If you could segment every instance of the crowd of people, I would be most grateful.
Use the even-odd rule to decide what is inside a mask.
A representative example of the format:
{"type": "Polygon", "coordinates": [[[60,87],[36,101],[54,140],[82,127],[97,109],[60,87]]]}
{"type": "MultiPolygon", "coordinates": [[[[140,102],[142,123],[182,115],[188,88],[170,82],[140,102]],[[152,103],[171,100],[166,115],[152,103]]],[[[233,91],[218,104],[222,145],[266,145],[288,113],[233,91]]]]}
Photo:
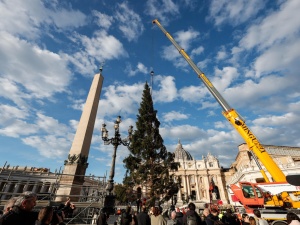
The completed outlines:
{"type": "Polygon", "coordinates": [[[48,206],[44,207],[39,210],[34,210],[35,205],[36,207],[37,195],[32,192],[25,192],[17,197],[13,197],[7,201],[3,209],[3,213],[0,217],[0,225],[51,225],[65,225],[64,220],[66,215],[72,213],[75,207],[69,200],[64,204],[57,207],[48,206]]]}
{"type": "MultiPolygon", "coordinates": [[[[194,203],[189,203],[186,210],[181,210],[178,208],[173,208],[164,212],[160,206],[151,207],[148,211],[145,205],[142,205],[138,212],[132,210],[131,206],[127,206],[126,210],[120,214],[119,225],[219,225],[223,224],[228,225],[269,225],[269,223],[261,217],[261,213],[258,209],[253,210],[253,217],[243,213],[240,218],[229,209],[228,209],[223,213],[214,208],[210,209],[205,207],[201,214],[197,213],[196,207],[194,203]]],[[[38,211],[33,209],[36,205],[37,195],[32,192],[25,192],[19,196],[11,198],[7,201],[0,219],[0,225],[65,225],[64,221],[65,217],[73,213],[75,206],[69,200],[65,203],[56,208],[49,206],[44,207],[38,211]]],[[[95,219],[95,223],[98,225],[107,225],[109,215],[102,209],[95,219]]],[[[288,212],[286,218],[288,225],[300,225],[300,219],[294,212],[288,212]]]]}
{"type": "MultiPolygon", "coordinates": [[[[194,203],[189,203],[186,210],[181,210],[178,208],[170,210],[163,212],[161,207],[151,207],[149,211],[143,205],[139,213],[132,210],[130,206],[127,206],[126,210],[120,214],[119,225],[222,225],[220,224],[229,225],[269,225],[269,223],[261,217],[260,211],[256,209],[253,212],[252,217],[247,214],[242,214],[240,218],[234,213],[233,213],[231,209],[227,209],[225,212],[221,212],[213,207],[212,209],[206,208],[201,213],[197,213],[196,207],[194,203]]],[[[288,225],[300,225],[300,219],[295,213],[289,212],[286,217],[288,225]]],[[[98,218],[97,225],[107,225],[106,220],[107,218],[103,220],[103,216],[99,220],[98,218]]]]}

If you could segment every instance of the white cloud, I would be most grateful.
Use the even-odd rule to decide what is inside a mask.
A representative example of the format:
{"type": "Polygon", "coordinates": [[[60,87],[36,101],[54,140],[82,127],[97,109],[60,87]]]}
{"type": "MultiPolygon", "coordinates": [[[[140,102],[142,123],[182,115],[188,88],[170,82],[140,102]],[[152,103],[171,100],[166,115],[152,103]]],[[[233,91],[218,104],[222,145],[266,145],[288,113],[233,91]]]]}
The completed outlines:
{"type": "Polygon", "coordinates": [[[232,1],[220,0],[212,0],[210,5],[208,18],[214,21],[216,26],[219,26],[225,23],[228,23],[234,25],[234,26],[243,23],[251,18],[252,18],[257,15],[258,12],[263,8],[265,4],[265,0],[255,0],[251,1],[245,0],[236,0],[232,1]]]}
{"type": "Polygon", "coordinates": [[[219,92],[223,92],[226,88],[230,87],[235,80],[238,76],[239,75],[236,68],[232,67],[223,67],[222,70],[215,68],[215,75],[212,80],[212,82],[216,88],[219,92]]]}
{"type": "Polygon", "coordinates": [[[181,140],[190,141],[198,138],[201,137],[203,138],[205,135],[205,131],[204,131],[200,129],[196,126],[186,125],[183,125],[179,126],[165,126],[160,128],[160,133],[164,139],[178,140],[179,137],[181,140]]]}
{"type": "Polygon", "coordinates": [[[204,51],[204,47],[202,46],[201,46],[197,48],[192,50],[191,52],[191,56],[199,55],[204,51]]]}
{"type": "Polygon", "coordinates": [[[129,41],[135,41],[137,40],[139,36],[141,36],[144,30],[144,27],[141,19],[139,15],[136,13],[129,7],[127,2],[124,2],[120,4],[119,3],[115,15],[116,20],[119,22],[119,28],[123,34],[125,38],[129,41]]]}
{"type": "Polygon", "coordinates": [[[261,74],[268,73],[275,71],[282,71],[283,73],[290,72],[298,70],[298,63],[300,59],[300,42],[299,38],[297,38],[283,44],[274,45],[273,47],[267,50],[260,55],[256,60],[254,64],[254,68],[256,72],[256,77],[259,77],[261,74]],[[288,70],[285,68],[289,68],[288,70]]]}
{"type": "Polygon", "coordinates": [[[9,121],[13,118],[23,119],[30,115],[29,114],[27,110],[21,109],[10,105],[6,105],[2,104],[4,105],[0,105],[0,115],[1,113],[0,122],[1,120],[0,124],[3,124],[9,121]]]}
{"type": "Polygon", "coordinates": [[[204,88],[200,88],[200,86],[187,86],[189,87],[184,87],[179,90],[179,94],[180,98],[187,102],[194,103],[200,102],[201,99],[205,99],[209,93],[207,89],[203,87],[204,88]]]}
{"type": "Polygon", "coordinates": [[[75,10],[58,7],[56,3],[48,4],[47,8],[42,1],[30,0],[26,1],[18,0],[6,0],[0,2],[0,18],[1,22],[0,26],[0,30],[5,30],[13,35],[17,35],[31,39],[35,39],[42,35],[45,30],[39,28],[55,25],[57,28],[62,29],[81,26],[85,24],[85,20],[86,18],[84,14],[77,10],[75,10]]]}
{"type": "Polygon", "coordinates": [[[103,62],[107,60],[117,59],[121,57],[127,57],[128,55],[124,48],[122,43],[118,39],[113,36],[108,34],[106,31],[102,30],[103,31],[96,31],[93,36],[94,37],[89,38],[88,36],[77,34],[74,38],[74,42],[81,41],[83,48],[83,50],[75,53],[71,55],[61,54],[76,66],[80,73],[87,74],[89,75],[91,72],[97,69],[97,65],[95,63],[95,58],[99,62],[103,62]]]}
{"type": "Polygon", "coordinates": [[[98,114],[101,114],[103,118],[103,116],[122,114],[131,114],[137,111],[139,103],[140,103],[143,89],[145,85],[141,83],[137,83],[133,85],[120,84],[110,85],[101,91],[104,91],[103,96],[100,102],[98,108],[98,114]]]}
{"type": "Polygon", "coordinates": [[[155,18],[159,19],[162,24],[168,24],[171,19],[169,18],[175,18],[180,15],[179,6],[171,0],[147,0],[146,5],[145,13],[153,18],[155,18]]]}
{"type": "Polygon", "coordinates": [[[48,133],[54,134],[57,136],[65,136],[68,132],[69,128],[65,125],[60,123],[59,122],[58,120],[48,116],[44,115],[40,113],[37,113],[36,124],[39,128],[42,131],[48,133]]]}
{"type": "MultiPolygon", "coordinates": [[[[188,67],[188,63],[186,61],[183,57],[173,45],[170,45],[163,48],[162,58],[167,59],[165,60],[171,61],[176,68],[180,68],[184,70],[188,67]]],[[[180,46],[182,48],[187,52],[191,47],[192,42],[201,34],[190,27],[187,31],[179,31],[174,34],[174,39],[180,46]]],[[[201,53],[204,49],[204,48],[200,46],[192,50],[193,55],[197,55],[201,53]]]]}
{"type": "Polygon", "coordinates": [[[50,97],[57,92],[63,92],[69,83],[72,75],[67,67],[67,62],[62,59],[58,54],[42,49],[23,40],[21,40],[4,32],[0,32],[1,41],[0,44],[0,70],[3,82],[9,83],[10,87],[9,92],[11,96],[6,95],[3,91],[0,95],[9,98],[17,104],[22,104],[22,98],[43,98],[50,97]],[[26,93],[19,91],[24,88],[26,93]],[[17,99],[12,99],[13,97],[17,99]]]}
{"type": "Polygon", "coordinates": [[[247,31],[245,36],[240,40],[240,47],[247,49],[251,49],[257,46],[261,49],[267,48],[279,43],[284,42],[289,39],[293,39],[300,31],[300,20],[294,18],[298,18],[298,13],[300,9],[300,2],[297,0],[292,0],[288,1],[282,1],[282,5],[281,5],[279,10],[271,13],[261,21],[261,22],[251,26],[247,31]]]}
{"type": "Polygon", "coordinates": [[[111,26],[113,22],[114,21],[113,16],[110,16],[106,14],[99,12],[95,10],[92,11],[92,12],[95,17],[97,18],[96,23],[99,27],[101,27],[105,29],[109,29],[111,26]]]}
{"type": "Polygon", "coordinates": [[[159,76],[155,76],[154,81],[155,83],[159,83],[158,84],[159,89],[153,88],[153,101],[156,102],[170,102],[174,101],[177,97],[177,90],[174,77],[170,76],[163,76],[157,75],[159,76]]]}
{"type": "Polygon", "coordinates": [[[34,148],[38,150],[39,154],[44,157],[49,158],[55,159],[56,158],[64,158],[66,154],[70,148],[70,141],[72,140],[67,139],[64,137],[58,137],[54,135],[50,135],[44,136],[38,135],[40,136],[30,136],[22,139],[22,140],[25,144],[34,148]]]}
{"type": "Polygon", "coordinates": [[[134,76],[138,73],[147,74],[150,72],[149,70],[143,63],[139,62],[138,63],[136,67],[136,69],[132,69],[131,64],[128,64],[125,70],[126,74],[127,72],[129,76],[134,76]]]}
{"type": "Polygon", "coordinates": [[[226,50],[224,46],[222,46],[220,51],[217,52],[216,58],[218,61],[223,60],[227,58],[227,54],[226,50]]]}
{"type": "Polygon", "coordinates": [[[183,114],[179,112],[175,111],[170,111],[172,112],[163,113],[163,117],[164,121],[169,122],[175,120],[179,120],[188,119],[189,115],[187,114],[183,114]]]}
{"type": "Polygon", "coordinates": [[[37,133],[39,129],[35,124],[31,124],[19,119],[10,119],[12,120],[8,123],[10,124],[5,124],[5,127],[1,129],[0,130],[0,134],[4,136],[12,137],[17,138],[24,135],[28,135],[37,133]]]}

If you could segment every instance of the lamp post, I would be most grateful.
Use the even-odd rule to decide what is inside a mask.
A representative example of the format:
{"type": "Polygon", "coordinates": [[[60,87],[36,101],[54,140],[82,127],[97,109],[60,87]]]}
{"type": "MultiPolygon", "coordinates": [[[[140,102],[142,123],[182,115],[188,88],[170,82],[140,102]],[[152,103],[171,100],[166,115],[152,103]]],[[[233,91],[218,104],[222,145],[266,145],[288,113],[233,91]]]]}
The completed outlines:
{"type": "Polygon", "coordinates": [[[112,163],[108,181],[106,189],[109,195],[112,195],[112,191],[114,187],[114,181],[115,165],[116,155],[117,149],[119,145],[129,146],[132,136],[133,130],[133,126],[129,126],[128,133],[128,137],[124,139],[121,139],[121,136],[119,130],[119,125],[121,122],[121,116],[118,116],[115,122],[114,127],[115,132],[114,137],[110,138],[108,138],[108,132],[106,128],[106,123],[102,124],[102,130],[101,128],[102,136],[102,141],[103,139],[105,145],[108,145],[112,144],[114,146],[114,150],[112,158],[112,163]]]}

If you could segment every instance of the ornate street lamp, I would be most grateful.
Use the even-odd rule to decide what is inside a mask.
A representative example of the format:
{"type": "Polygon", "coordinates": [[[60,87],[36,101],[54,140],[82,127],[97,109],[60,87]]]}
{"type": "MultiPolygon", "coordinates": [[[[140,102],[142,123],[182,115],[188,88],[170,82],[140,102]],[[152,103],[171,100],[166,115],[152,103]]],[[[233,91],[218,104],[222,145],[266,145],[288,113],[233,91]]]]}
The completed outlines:
{"type": "Polygon", "coordinates": [[[106,196],[104,206],[108,208],[114,207],[114,197],[115,197],[112,193],[112,191],[114,187],[114,183],[115,165],[116,155],[117,149],[120,144],[129,147],[132,136],[133,130],[133,126],[129,126],[128,133],[128,137],[124,139],[122,139],[119,131],[119,125],[121,122],[121,116],[118,116],[115,122],[114,127],[115,132],[114,137],[110,138],[108,138],[108,132],[106,128],[106,123],[102,124],[102,130],[101,128],[102,136],[102,141],[103,139],[105,145],[110,145],[111,143],[114,147],[114,150],[112,158],[112,163],[108,182],[106,188],[108,195],[106,196]]]}

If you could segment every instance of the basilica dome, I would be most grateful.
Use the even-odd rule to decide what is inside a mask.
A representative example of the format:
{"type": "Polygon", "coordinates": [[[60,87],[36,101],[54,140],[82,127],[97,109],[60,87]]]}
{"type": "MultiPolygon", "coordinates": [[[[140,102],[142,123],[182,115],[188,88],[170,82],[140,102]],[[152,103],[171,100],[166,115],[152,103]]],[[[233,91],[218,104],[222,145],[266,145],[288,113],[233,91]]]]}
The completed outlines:
{"type": "Polygon", "coordinates": [[[175,153],[175,161],[188,161],[193,160],[193,158],[190,153],[183,148],[181,143],[179,139],[178,142],[176,149],[174,153],[175,153]]]}

